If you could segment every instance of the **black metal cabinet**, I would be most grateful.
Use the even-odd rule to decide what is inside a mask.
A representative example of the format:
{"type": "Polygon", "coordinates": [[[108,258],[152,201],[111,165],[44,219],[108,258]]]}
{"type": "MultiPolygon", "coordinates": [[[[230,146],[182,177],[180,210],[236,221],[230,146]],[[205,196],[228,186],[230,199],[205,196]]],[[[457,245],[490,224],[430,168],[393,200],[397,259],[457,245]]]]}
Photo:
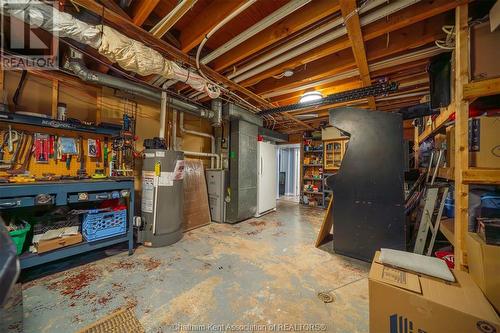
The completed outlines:
{"type": "Polygon", "coordinates": [[[402,116],[398,114],[350,108],[340,108],[330,111],[330,124],[344,132],[349,133],[350,138],[349,145],[337,174],[329,177],[326,182],[333,191],[334,203],[333,207],[334,229],[334,249],[337,253],[367,261],[372,261],[375,251],[383,247],[405,250],[405,237],[403,177],[403,131],[402,116]]]}

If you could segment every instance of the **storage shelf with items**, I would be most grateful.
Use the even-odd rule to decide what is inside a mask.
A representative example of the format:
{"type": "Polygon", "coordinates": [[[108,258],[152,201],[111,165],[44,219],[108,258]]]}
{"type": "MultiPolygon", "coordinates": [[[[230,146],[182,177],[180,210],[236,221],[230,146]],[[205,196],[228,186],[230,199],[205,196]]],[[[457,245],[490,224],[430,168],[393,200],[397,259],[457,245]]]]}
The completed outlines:
{"type": "Polygon", "coordinates": [[[133,246],[133,230],[132,225],[134,201],[134,189],[133,180],[129,179],[116,180],[106,179],[104,180],[75,180],[47,182],[36,182],[28,184],[0,184],[0,212],[3,219],[12,231],[11,236],[18,246],[21,268],[26,268],[42,264],[99,248],[127,241],[130,254],[133,246]],[[15,230],[20,221],[27,227],[15,230]],[[19,234],[24,230],[28,231],[23,235],[19,234]]]}
{"type": "Polygon", "coordinates": [[[329,140],[324,142],[324,170],[339,170],[341,163],[346,151],[348,146],[348,142],[349,138],[347,137],[341,137],[329,140]]]}
{"type": "Polygon", "coordinates": [[[303,143],[302,156],[303,156],[302,163],[302,190],[301,203],[313,206],[324,207],[323,192],[323,144],[321,140],[310,138],[305,138],[303,143]]]}
{"type": "MultiPolygon", "coordinates": [[[[459,269],[470,269],[478,263],[470,261],[477,259],[477,255],[468,253],[471,236],[482,231],[478,226],[482,223],[485,230],[484,221],[491,226],[498,223],[491,219],[478,221],[475,217],[480,217],[484,210],[477,207],[488,206],[484,196],[497,198],[495,202],[500,202],[500,196],[496,197],[500,180],[500,157],[499,150],[500,115],[497,102],[490,103],[500,97],[500,79],[497,74],[486,73],[487,79],[469,79],[477,73],[471,71],[470,61],[475,61],[481,51],[476,47],[474,39],[471,44],[469,33],[474,34],[477,27],[469,27],[467,4],[457,8],[456,19],[456,43],[453,61],[454,67],[454,84],[451,88],[452,99],[447,107],[441,108],[439,115],[424,119],[424,128],[415,128],[415,154],[416,162],[418,166],[423,145],[433,142],[435,152],[445,148],[446,154],[437,171],[437,177],[449,182],[453,187],[453,195],[449,198],[452,212],[440,221],[440,231],[454,248],[455,267],[459,269]],[[479,195],[484,186],[488,186],[490,193],[479,195]],[[475,55],[471,57],[470,45],[475,55]]],[[[488,230],[499,230],[494,227],[488,230]]]]}

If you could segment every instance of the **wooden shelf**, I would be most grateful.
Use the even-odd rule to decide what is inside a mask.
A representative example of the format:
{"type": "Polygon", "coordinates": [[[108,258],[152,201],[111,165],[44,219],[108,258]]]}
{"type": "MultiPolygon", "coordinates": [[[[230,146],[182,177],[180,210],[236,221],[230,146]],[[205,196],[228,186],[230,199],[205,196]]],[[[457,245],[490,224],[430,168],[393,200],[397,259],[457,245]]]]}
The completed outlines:
{"type": "Polygon", "coordinates": [[[438,169],[438,177],[443,178],[449,180],[454,180],[454,168],[442,167],[438,169]]]}
{"type": "Polygon", "coordinates": [[[440,222],[440,228],[439,228],[442,233],[448,240],[453,246],[454,244],[454,219],[452,218],[443,218],[440,222]]]}
{"type": "Polygon", "coordinates": [[[463,85],[463,96],[464,100],[468,100],[470,101],[480,97],[489,96],[493,95],[500,94],[500,78],[496,78],[492,79],[489,79],[478,81],[471,82],[463,85]]]}
{"type": "Polygon", "coordinates": [[[317,194],[321,195],[324,193],[322,192],[308,191],[304,191],[305,194],[317,194]]]}
{"type": "Polygon", "coordinates": [[[321,167],[324,165],[322,164],[303,164],[303,166],[308,167],[321,167]]]}
{"type": "Polygon", "coordinates": [[[494,169],[472,168],[467,169],[462,172],[463,183],[468,184],[489,184],[496,185],[500,184],[500,169],[494,169]]]}
{"type": "Polygon", "coordinates": [[[427,126],[423,132],[419,135],[418,142],[420,143],[424,141],[431,136],[436,133],[439,129],[443,127],[450,116],[454,111],[454,104],[452,103],[446,108],[441,109],[441,112],[439,116],[432,122],[431,126],[427,126]]]}

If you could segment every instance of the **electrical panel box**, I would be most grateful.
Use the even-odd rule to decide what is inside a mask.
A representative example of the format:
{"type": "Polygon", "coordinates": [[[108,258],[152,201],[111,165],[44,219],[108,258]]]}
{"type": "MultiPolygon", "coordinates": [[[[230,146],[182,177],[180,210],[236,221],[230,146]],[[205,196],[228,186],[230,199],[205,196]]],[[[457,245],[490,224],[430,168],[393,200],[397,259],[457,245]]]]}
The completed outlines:
{"type": "Polygon", "coordinates": [[[224,222],[225,215],[224,202],[224,188],[225,170],[207,170],[206,174],[208,193],[209,204],[211,216],[211,221],[220,223],[224,222]]]}

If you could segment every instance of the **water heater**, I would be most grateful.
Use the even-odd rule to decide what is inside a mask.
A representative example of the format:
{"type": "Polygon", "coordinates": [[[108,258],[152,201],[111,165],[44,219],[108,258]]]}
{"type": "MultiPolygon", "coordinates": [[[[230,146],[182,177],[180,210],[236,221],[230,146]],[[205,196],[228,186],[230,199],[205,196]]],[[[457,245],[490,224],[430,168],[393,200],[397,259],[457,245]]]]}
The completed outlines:
{"type": "Polygon", "coordinates": [[[137,241],[147,246],[158,247],[170,245],[182,239],[183,210],[183,194],[184,158],[183,152],[163,149],[145,149],[142,173],[142,195],[141,200],[142,222],[137,231],[137,241]]]}

